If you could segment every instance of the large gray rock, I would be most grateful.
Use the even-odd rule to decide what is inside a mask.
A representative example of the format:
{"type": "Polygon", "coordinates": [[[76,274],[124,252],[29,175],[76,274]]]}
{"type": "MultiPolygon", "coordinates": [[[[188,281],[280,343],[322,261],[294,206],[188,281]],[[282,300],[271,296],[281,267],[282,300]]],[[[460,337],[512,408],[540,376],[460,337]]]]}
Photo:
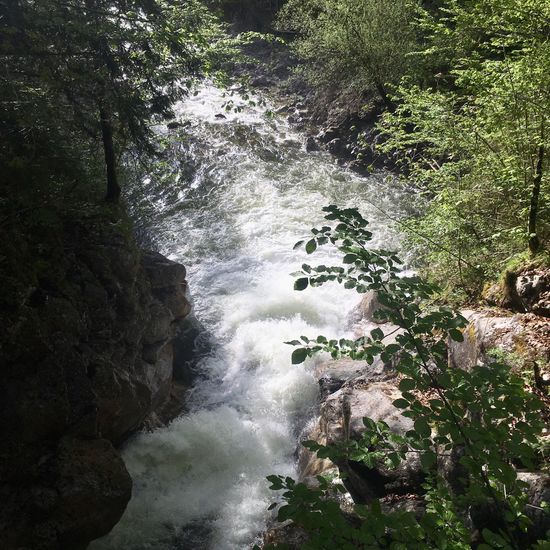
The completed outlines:
{"type": "Polygon", "coordinates": [[[130,235],[114,224],[74,220],[66,223],[54,242],[61,243],[61,254],[54,248],[49,254],[56,259],[42,277],[36,281],[13,310],[0,312],[4,330],[0,335],[0,361],[3,375],[0,387],[0,497],[4,503],[0,510],[0,537],[4,549],[52,550],[85,548],[89,541],[106,534],[119,519],[131,494],[131,481],[123,463],[113,445],[119,443],[158,411],[165,410],[173,395],[173,341],[179,325],[191,308],[186,297],[185,268],[155,253],[140,254],[130,235]]]}
{"type": "Polygon", "coordinates": [[[544,319],[531,314],[497,315],[491,311],[462,311],[463,316],[470,322],[463,331],[464,341],[460,343],[450,339],[448,343],[449,357],[449,367],[469,370],[477,364],[485,364],[490,360],[489,353],[493,350],[497,349],[505,353],[517,353],[531,359],[543,358],[547,360],[549,355],[550,329],[550,320],[544,319]]]}
{"type": "MultiPolygon", "coordinates": [[[[307,436],[324,445],[340,444],[348,439],[360,439],[365,429],[362,418],[369,417],[376,421],[385,421],[394,433],[402,434],[413,428],[412,420],[402,416],[399,410],[392,403],[402,395],[394,384],[386,382],[370,382],[364,377],[358,377],[349,381],[339,390],[329,396],[321,405],[320,415],[317,423],[307,436]]],[[[355,502],[364,503],[389,494],[402,494],[419,491],[424,478],[418,455],[410,452],[404,462],[397,468],[392,470],[381,467],[371,469],[362,464],[350,461],[339,461],[338,466],[345,475],[345,484],[355,502]]],[[[299,466],[302,476],[308,476],[325,470],[331,467],[331,463],[320,461],[307,450],[301,453],[299,466]]]]}
{"type": "Polygon", "coordinates": [[[507,271],[501,281],[490,286],[484,290],[483,296],[488,305],[495,306],[523,313],[531,313],[548,318],[550,314],[550,268],[527,265],[518,271],[507,271]]]}
{"type": "Polygon", "coordinates": [[[385,363],[379,358],[369,365],[366,361],[355,360],[348,358],[335,359],[317,366],[314,371],[314,374],[318,380],[320,388],[320,396],[322,400],[326,398],[331,394],[339,390],[348,381],[361,377],[364,382],[386,381],[395,378],[397,374],[392,363],[385,363]]]}
{"type": "Polygon", "coordinates": [[[350,322],[355,323],[363,321],[369,321],[373,323],[382,324],[386,323],[386,319],[384,317],[384,306],[381,304],[375,291],[368,291],[363,296],[358,305],[354,308],[350,314],[350,322]]]}
{"type": "Polygon", "coordinates": [[[546,317],[550,317],[550,269],[536,268],[527,268],[518,275],[515,284],[515,290],[520,301],[525,310],[546,317]]]}
{"type": "Polygon", "coordinates": [[[523,330],[518,322],[519,316],[495,316],[489,312],[485,313],[470,311],[461,312],[470,323],[463,331],[464,342],[458,342],[450,339],[448,343],[449,355],[449,366],[466,370],[470,370],[477,364],[485,363],[487,359],[487,353],[493,349],[498,348],[506,352],[512,353],[515,348],[515,342],[523,330]]]}

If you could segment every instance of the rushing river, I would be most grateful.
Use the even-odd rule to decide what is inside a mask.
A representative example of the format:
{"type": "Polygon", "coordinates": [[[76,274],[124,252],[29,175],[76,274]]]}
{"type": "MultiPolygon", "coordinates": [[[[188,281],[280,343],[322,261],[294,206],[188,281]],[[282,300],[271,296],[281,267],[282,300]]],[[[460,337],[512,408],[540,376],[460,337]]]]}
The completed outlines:
{"type": "Polygon", "coordinates": [[[93,550],[247,549],[253,545],[269,518],[267,507],[274,498],[264,477],[272,473],[295,475],[294,455],[298,434],[315,410],[318,386],[310,371],[312,365],[292,366],[290,362],[291,347],[283,343],[304,334],[334,336],[346,335],[348,313],[358,301],[358,295],[333,284],[296,293],[291,274],[305,261],[328,264],[339,260],[332,251],[321,249],[311,257],[293,249],[294,243],[323,221],[323,205],[358,206],[371,222],[377,246],[396,246],[396,231],[379,211],[368,204],[373,202],[396,215],[410,203],[394,185],[386,184],[381,176],[359,177],[335,165],[327,153],[305,153],[302,135],[291,128],[282,117],[271,117],[265,107],[248,107],[239,112],[224,113],[222,92],[212,87],[205,87],[181,106],[179,115],[189,126],[162,136],[175,142],[165,168],[142,182],[129,198],[137,219],[149,228],[160,251],[187,266],[195,314],[210,335],[214,348],[200,363],[202,378],[190,395],[190,412],[172,422],[168,427],[136,436],[122,452],[134,484],[133,497],[122,520],[108,536],[92,545],[93,550]]]}

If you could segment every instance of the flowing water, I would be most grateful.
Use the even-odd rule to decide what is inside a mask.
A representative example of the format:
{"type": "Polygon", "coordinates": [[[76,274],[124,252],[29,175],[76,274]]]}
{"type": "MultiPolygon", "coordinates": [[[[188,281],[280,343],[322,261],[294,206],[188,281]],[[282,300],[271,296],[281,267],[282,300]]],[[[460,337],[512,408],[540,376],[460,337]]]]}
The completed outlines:
{"type": "Polygon", "coordinates": [[[332,203],[342,206],[360,206],[375,233],[374,246],[397,247],[396,231],[379,211],[368,204],[373,202],[395,215],[411,205],[409,196],[379,176],[363,178],[341,169],[327,153],[305,153],[302,136],[280,118],[271,116],[265,107],[249,107],[220,116],[225,100],[220,90],[207,86],[180,106],[180,116],[189,125],[172,133],[165,131],[163,137],[173,143],[166,165],[145,179],[129,198],[137,220],[148,228],[161,252],[186,265],[195,314],[209,334],[214,347],[199,363],[202,376],[190,396],[190,412],[173,421],[168,427],[136,436],[122,452],[134,484],[133,497],[124,516],[109,536],[91,545],[94,550],[246,549],[252,546],[269,518],[267,508],[274,498],[264,477],[273,473],[295,476],[294,453],[299,432],[313,415],[317,400],[317,383],[310,371],[312,363],[293,367],[290,362],[291,347],[283,343],[301,335],[334,337],[346,335],[348,314],[359,299],[355,293],[334,285],[294,292],[292,274],[305,261],[328,264],[339,260],[333,251],[321,249],[309,258],[303,251],[293,251],[293,243],[308,234],[310,228],[323,223],[322,207],[332,203]]]}

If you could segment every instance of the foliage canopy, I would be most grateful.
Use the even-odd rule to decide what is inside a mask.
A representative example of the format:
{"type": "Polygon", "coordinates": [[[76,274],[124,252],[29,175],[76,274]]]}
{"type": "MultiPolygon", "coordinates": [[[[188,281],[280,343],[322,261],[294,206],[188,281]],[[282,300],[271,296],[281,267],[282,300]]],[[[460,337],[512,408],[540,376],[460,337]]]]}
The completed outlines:
{"type": "MultiPolygon", "coordinates": [[[[188,92],[192,84],[191,78],[214,71],[217,59],[227,50],[228,44],[219,23],[200,0],[177,1],[157,0],[47,0],[39,2],[28,0],[1,0],[0,5],[0,54],[5,68],[0,79],[0,117],[4,139],[0,153],[3,167],[27,178],[32,164],[38,161],[49,165],[53,159],[73,178],[77,166],[85,173],[102,166],[97,161],[97,145],[102,143],[107,174],[109,198],[116,199],[120,192],[117,177],[118,159],[130,146],[135,151],[153,151],[152,124],[171,116],[174,103],[188,92]]],[[[59,178],[60,172],[49,177],[59,178]]]]}

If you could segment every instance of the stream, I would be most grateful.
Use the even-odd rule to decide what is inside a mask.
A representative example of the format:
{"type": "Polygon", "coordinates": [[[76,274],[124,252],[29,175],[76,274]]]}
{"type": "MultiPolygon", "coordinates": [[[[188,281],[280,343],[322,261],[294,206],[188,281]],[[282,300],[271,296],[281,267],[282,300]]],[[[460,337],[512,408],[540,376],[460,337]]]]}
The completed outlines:
{"type": "Polygon", "coordinates": [[[271,114],[267,106],[248,106],[240,99],[241,112],[225,112],[223,92],[206,84],[197,94],[180,105],[178,116],[186,126],[173,130],[163,129],[161,138],[172,143],[165,165],[130,191],[129,202],[138,226],[148,228],[152,245],[167,256],[186,265],[195,315],[208,333],[213,347],[200,361],[200,377],[189,397],[189,412],[160,429],[134,437],[123,450],[123,457],[134,482],[133,497],[122,519],[109,535],[91,545],[92,550],[222,550],[251,548],[257,542],[271,514],[266,510],[275,497],[264,478],[271,473],[295,476],[295,449],[300,432],[315,413],[319,386],[311,372],[314,361],[298,366],[290,365],[292,347],[283,343],[303,335],[341,337],[349,333],[348,314],[359,301],[358,295],[335,284],[294,292],[292,274],[303,263],[340,263],[337,254],[327,248],[308,258],[303,250],[293,250],[294,243],[308,234],[311,227],[323,225],[323,205],[360,206],[374,233],[373,246],[398,247],[399,238],[395,227],[371,202],[397,217],[411,207],[410,195],[378,174],[365,178],[337,166],[328,152],[305,153],[303,135],[291,128],[284,118],[271,114]]]}

